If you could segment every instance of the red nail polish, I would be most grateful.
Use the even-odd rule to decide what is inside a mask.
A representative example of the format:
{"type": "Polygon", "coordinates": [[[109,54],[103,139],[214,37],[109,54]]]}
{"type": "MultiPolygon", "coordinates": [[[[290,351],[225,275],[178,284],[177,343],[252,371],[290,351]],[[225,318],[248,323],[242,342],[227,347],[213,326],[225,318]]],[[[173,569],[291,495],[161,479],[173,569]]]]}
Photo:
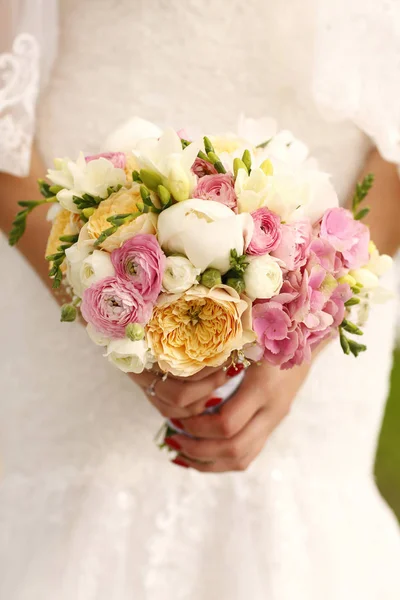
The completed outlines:
{"type": "Polygon", "coordinates": [[[181,421],[177,419],[170,419],[170,421],[174,427],[175,427],[179,429],[184,429],[183,425],[181,421]]]}
{"type": "Polygon", "coordinates": [[[171,448],[178,451],[181,449],[181,445],[173,438],[172,437],[168,437],[166,438],[165,438],[164,442],[171,448]]]}
{"type": "Polygon", "coordinates": [[[172,461],[171,461],[172,463],[185,468],[189,468],[189,465],[181,459],[180,458],[176,458],[172,461]]]}
{"type": "Polygon", "coordinates": [[[241,363],[236,363],[238,364],[231,365],[228,369],[226,373],[227,376],[229,377],[233,377],[237,375],[244,369],[244,365],[241,363]]]}
{"type": "Polygon", "coordinates": [[[222,398],[218,397],[214,397],[207,401],[207,402],[205,405],[206,408],[209,408],[217,406],[222,402],[222,398]]]}

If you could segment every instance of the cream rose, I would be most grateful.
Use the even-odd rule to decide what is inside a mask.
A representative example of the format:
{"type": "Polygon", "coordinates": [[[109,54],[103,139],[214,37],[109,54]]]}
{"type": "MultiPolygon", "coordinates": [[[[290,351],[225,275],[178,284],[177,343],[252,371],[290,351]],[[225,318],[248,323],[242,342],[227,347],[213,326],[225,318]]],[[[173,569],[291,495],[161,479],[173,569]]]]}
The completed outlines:
{"type": "Polygon", "coordinates": [[[177,376],[191,376],[206,367],[217,367],[222,365],[229,357],[232,352],[255,340],[255,335],[251,327],[251,303],[247,298],[239,296],[233,289],[226,286],[217,286],[211,289],[200,285],[190,288],[186,293],[175,295],[164,294],[160,296],[146,329],[148,343],[162,370],[177,376]]]}
{"type": "Polygon", "coordinates": [[[142,373],[145,369],[149,369],[154,364],[154,360],[145,340],[132,341],[127,338],[110,341],[105,354],[109,361],[122,371],[126,373],[132,372],[137,374],[142,373]]]}
{"type": "MultiPolygon", "coordinates": [[[[110,195],[107,199],[103,201],[89,219],[87,226],[88,237],[94,240],[98,238],[102,232],[111,226],[107,219],[118,214],[125,214],[137,211],[137,203],[142,201],[139,184],[133,183],[130,189],[123,188],[117,192],[110,195]]],[[[139,233],[156,234],[157,215],[154,213],[145,213],[129,223],[121,226],[114,234],[110,236],[101,244],[101,248],[110,252],[119,247],[127,240],[139,233]]],[[[153,202],[157,202],[156,197],[152,194],[153,202]]]]}
{"type": "Polygon", "coordinates": [[[163,290],[170,293],[181,293],[187,291],[189,288],[198,283],[197,278],[201,273],[200,269],[195,268],[189,260],[182,256],[171,256],[166,258],[166,264],[162,282],[163,290]]]}
{"type": "Polygon", "coordinates": [[[161,213],[158,220],[158,238],[161,246],[166,253],[176,253],[185,255],[195,267],[203,271],[210,267],[218,269],[222,273],[226,273],[230,267],[230,250],[235,249],[240,257],[251,240],[254,228],[253,218],[248,214],[237,215],[226,206],[217,202],[196,199],[192,199],[172,206],[161,213]]]}
{"type": "Polygon", "coordinates": [[[283,280],[281,268],[277,260],[268,255],[262,255],[264,256],[249,257],[249,264],[244,275],[245,291],[251,300],[260,299],[268,299],[278,294],[282,286],[283,280]]]}

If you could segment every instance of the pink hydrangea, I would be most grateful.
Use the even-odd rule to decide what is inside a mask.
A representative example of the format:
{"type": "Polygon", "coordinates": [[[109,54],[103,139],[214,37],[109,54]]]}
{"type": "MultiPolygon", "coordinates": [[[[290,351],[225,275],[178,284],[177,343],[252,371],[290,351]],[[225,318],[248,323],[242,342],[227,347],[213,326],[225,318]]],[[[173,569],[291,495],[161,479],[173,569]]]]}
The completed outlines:
{"type": "Polygon", "coordinates": [[[86,322],[92,324],[97,331],[108,337],[115,338],[121,338],[125,336],[125,328],[130,323],[143,323],[147,322],[151,315],[152,305],[144,302],[139,292],[128,283],[120,280],[115,277],[108,277],[92,285],[84,291],[82,299],[81,309],[82,315],[86,322]]]}
{"type": "Polygon", "coordinates": [[[111,255],[111,260],[115,270],[117,278],[127,282],[137,290],[141,295],[144,302],[155,302],[161,290],[162,280],[165,268],[166,259],[155,236],[150,234],[138,234],[125,242],[121,247],[114,250],[111,255]]]}
{"type": "Polygon", "coordinates": [[[218,173],[217,169],[212,164],[205,160],[197,157],[191,168],[192,172],[199,178],[202,178],[207,175],[217,175],[218,173]]]}
{"type": "Polygon", "coordinates": [[[259,256],[274,251],[279,245],[281,241],[282,235],[280,217],[275,213],[266,208],[263,207],[251,213],[254,223],[254,232],[250,243],[247,249],[248,254],[259,256]]]}
{"type": "Polygon", "coordinates": [[[124,169],[126,165],[126,155],[122,152],[110,152],[106,153],[102,153],[94,155],[87,156],[85,157],[86,163],[100,158],[104,158],[112,163],[115,168],[119,168],[124,169]]]}
{"type": "Polygon", "coordinates": [[[351,269],[357,269],[368,263],[369,257],[369,251],[368,251],[370,236],[368,227],[359,221],[355,220],[351,212],[343,208],[332,208],[326,212],[322,218],[320,236],[328,241],[336,251],[342,254],[344,267],[351,269]]]}
{"type": "Polygon", "coordinates": [[[193,193],[193,197],[207,200],[216,201],[228,207],[236,212],[237,208],[237,198],[234,187],[234,179],[232,175],[228,173],[223,174],[209,175],[203,176],[198,182],[196,189],[193,193]]]}
{"type": "Polygon", "coordinates": [[[305,265],[308,259],[309,253],[309,247],[311,240],[311,227],[309,221],[299,221],[292,224],[284,224],[281,228],[281,239],[279,244],[272,254],[276,258],[282,260],[287,270],[294,270],[305,265]]]}

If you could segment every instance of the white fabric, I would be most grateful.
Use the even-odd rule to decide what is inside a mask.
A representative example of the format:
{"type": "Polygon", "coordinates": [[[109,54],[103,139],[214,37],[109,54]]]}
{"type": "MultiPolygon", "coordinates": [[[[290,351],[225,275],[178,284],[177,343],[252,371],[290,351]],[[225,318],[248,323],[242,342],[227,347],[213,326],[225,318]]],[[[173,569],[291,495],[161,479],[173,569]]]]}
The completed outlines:
{"type": "MultiPolygon", "coordinates": [[[[0,300],[0,378],[1,382],[0,437],[3,470],[0,485],[0,597],[9,600],[301,600],[397,600],[400,596],[398,569],[400,542],[396,521],[378,494],[371,474],[376,440],[387,392],[395,318],[395,303],[374,307],[365,337],[370,351],[356,359],[342,355],[339,344],[332,344],[316,361],[287,418],[269,440],[263,452],[247,472],[210,476],[174,467],[154,445],[153,436],[163,421],[130,380],[107,363],[79,326],[58,323],[58,308],[21,257],[0,239],[0,269],[8,274],[0,300]]],[[[64,0],[61,5],[60,53],[48,90],[42,95],[38,110],[38,143],[47,162],[55,155],[76,154],[80,148],[95,153],[108,133],[132,114],[177,126],[209,124],[209,130],[233,128],[241,110],[253,116],[270,115],[307,142],[323,168],[332,172],[342,199],[348,194],[370,147],[370,141],[352,123],[327,123],[316,110],[312,97],[315,3],[311,0],[228,2],[168,0],[64,0]]],[[[386,285],[395,287],[392,275],[386,285]]]]}

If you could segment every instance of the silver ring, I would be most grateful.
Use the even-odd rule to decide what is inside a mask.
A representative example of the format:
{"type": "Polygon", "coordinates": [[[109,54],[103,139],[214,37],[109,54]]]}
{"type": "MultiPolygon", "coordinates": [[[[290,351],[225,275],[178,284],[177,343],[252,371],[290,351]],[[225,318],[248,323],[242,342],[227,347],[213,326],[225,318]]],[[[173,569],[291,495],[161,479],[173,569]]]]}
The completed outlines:
{"type": "Polygon", "coordinates": [[[155,397],[157,396],[155,388],[158,382],[165,382],[169,374],[165,373],[161,377],[157,376],[146,389],[146,393],[148,396],[155,397]]]}

